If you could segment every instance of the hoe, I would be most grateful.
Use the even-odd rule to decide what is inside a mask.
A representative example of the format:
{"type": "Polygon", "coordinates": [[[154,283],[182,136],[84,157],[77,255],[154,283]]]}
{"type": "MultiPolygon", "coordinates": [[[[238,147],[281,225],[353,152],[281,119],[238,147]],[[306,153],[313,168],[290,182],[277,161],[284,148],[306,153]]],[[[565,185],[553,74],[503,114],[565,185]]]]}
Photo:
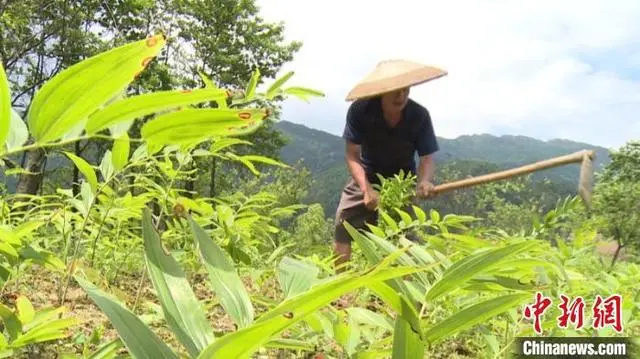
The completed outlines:
{"type": "Polygon", "coordinates": [[[589,208],[591,204],[591,196],[593,181],[593,169],[592,162],[595,158],[595,152],[590,150],[583,150],[578,152],[541,161],[515,168],[457,181],[447,183],[435,186],[432,191],[437,194],[486,183],[497,181],[522,175],[550,168],[573,163],[581,163],[578,192],[584,204],[589,208]]]}

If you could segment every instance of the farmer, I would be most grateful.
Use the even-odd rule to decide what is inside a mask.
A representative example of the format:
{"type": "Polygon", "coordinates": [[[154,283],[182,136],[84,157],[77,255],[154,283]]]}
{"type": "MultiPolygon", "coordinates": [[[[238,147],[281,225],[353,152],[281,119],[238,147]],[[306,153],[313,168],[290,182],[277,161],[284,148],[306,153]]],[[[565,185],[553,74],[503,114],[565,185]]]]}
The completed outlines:
{"type": "Polygon", "coordinates": [[[416,197],[427,198],[432,196],[434,168],[433,154],[439,149],[429,113],[426,108],[409,98],[410,87],[447,75],[446,71],[404,60],[388,60],[379,63],[374,70],[354,87],[347,97],[347,101],[353,101],[348,110],[343,134],[346,144],[346,160],[348,169],[351,176],[343,189],[336,214],[335,235],[335,251],[338,258],[336,265],[339,267],[351,258],[351,237],[343,225],[344,220],[357,229],[366,229],[366,223],[376,224],[379,195],[372,186],[379,183],[376,173],[388,178],[402,171],[414,173],[417,178],[416,197]],[[420,158],[416,167],[415,154],[420,158]]]}

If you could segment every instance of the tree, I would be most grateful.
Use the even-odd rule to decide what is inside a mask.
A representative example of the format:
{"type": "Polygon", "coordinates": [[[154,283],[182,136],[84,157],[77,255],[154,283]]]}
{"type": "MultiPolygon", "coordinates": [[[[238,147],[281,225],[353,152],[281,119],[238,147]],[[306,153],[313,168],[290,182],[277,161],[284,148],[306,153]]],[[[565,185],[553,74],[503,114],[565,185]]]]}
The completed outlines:
{"type": "MultiPolygon", "coordinates": [[[[197,86],[200,82],[199,72],[209,77],[220,87],[243,90],[242,85],[248,82],[256,70],[260,73],[260,80],[275,77],[283,64],[291,60],[302,44],[296,41],[288,43],[284,41],[284,25],[266,23],[259,15],[259,9],[254,0],[220,0],[186,1],[173,1],[177,22],[175,35],[179,38],[174,51],[183,54],[193,51],[191,56],[181,56],[176,65],[177,76],[183,77],[186,86],[197,86]]],[[[218,193],[217,187],[229,188],[249,173],[240,165],[229,163],[222,165],[213,157],[202,167],[208,169],[209,195],[213,197],[218,193]]],[[[249,151],[253,154],[272,157],[277,157],[280,150],[286,143],[281,133],[269,124],[245,139],[255,144],[249,148],[238,148],[240,154],[249,151]]],[[[187,183],[188,187],[193,188],[193,183],[187,183]]]]}
{"type": "Polygon", "coordinates": [[[611,266],[613,267],[618,259],[622,248],[630,247],[636,250],[640,249],[640,141],[629,141],[617,151],[611,151],[611,161],[597,177],[597,183],[594,189],[593,208],[604,234],[613,237],[616,241],[618,246],[612,260],[611,266]]]}
{"type": "MultiPolygon", "coordinates": [[[[0,52],[5,69],[11,78],[15,104],[26,111],[35,92],[45,81],[70,65],[108,47],[143,38],[158,32],[164,32],[170,39],[165,53],[158,57],[132,86],[130,91],[138,93],[176,87],[202,87],[201,73],[209,77],[221,87],[237,90],[250,79],[253,72],[259,70],[263,78],[275,77],[283,64],[291,60],[301,46],[301,42],[285,42],[284,37],[284,25],[266,23],[260,16],[254,0],[160,0],[156,1],[138,0],[115,0],[103,1],[57,0],[46,2],[28,0],[24,1],[0,2],[1,11],[0,52]]],[[[264,142],[266,152],[273,152],[272,147],[281,148],[277,132],[268,127],[248,138],[256,144],[252,151],[259,153],[264,142]]],[[[42,150],[26,152],[21,165],[30,172],[42,173],[46,156],[42,150]]],[[[35,194],[41,185],[42,175],[21,175],[17,192],[35,194]]],[[[76,143],[74,149],[78,156],[87,144],[76,143]]],[[[130,130],[135,134],[140,128],[135,127],[130,130]]],[[[208,166],[214,172],[216,165],[208,166]]]]}

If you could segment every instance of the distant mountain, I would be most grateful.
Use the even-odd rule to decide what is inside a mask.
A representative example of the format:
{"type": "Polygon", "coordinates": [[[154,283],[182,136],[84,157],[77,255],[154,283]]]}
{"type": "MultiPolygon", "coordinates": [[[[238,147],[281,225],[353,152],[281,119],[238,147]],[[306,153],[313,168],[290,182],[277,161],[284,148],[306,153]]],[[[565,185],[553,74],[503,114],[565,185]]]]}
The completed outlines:
{"type": "MultiPolygon", "coordinates": [[[[594,150],[596,154],[594,170],[598,169],[609,161],[608,150],[603,147],[562,139],[543,141],[529,137],[512,135],[496,136],[488,134],[466,135],[453,139],[438,138],[440,149],[435,156],[437,163],[444,163],[452,160],[487,162],[502,169],[514,167],[586,149],[594,150]]],[[[287,163],[292,164],[302,160],[315,177],[309,201],[323,203],[328,216],[333,216],[337,205],[341,189],[348,177],[346,166],[344,162],[344,142],[342,138],[329,133],[286,121],[281,121],[276,124],[276,128],[283,132],[291,142],[281,150],[281,159],[287,163]]],[[[578,183],[580,165],[575,164],[538,172],[533,177],[538,179],[547,178],[554,182],[578,183]]]]}

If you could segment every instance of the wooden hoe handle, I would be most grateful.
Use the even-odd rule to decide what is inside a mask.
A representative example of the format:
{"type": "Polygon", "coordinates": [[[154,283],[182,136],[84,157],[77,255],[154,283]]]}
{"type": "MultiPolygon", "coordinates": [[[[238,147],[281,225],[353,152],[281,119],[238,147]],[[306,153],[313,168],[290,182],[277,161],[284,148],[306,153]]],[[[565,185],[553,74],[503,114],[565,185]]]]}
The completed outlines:
{"type": "Polygon", "coordinates": [[[579,163],[586,159],[590,161],[595,157],[595,151],[584,150],[575,153],[537,162],[516,168],[492,173],[485,175],[479,176],[435,186],[433,192],[437,194],[471,186],[502,180],[508,178],[530,173],[541,170],[559,166],[571,163],[579,163]]]}

